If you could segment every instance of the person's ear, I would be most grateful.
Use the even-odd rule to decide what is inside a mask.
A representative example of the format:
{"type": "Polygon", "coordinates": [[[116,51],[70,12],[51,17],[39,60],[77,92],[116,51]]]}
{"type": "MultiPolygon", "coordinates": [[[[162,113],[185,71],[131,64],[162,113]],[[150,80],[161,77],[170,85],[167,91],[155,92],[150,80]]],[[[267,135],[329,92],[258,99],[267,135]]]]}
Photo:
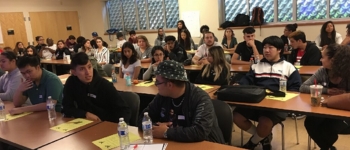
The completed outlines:
{"type": "Polygon", "coordinates": [[[76,72],[75,69],[71,69],[71,74],[75,76],[76,76],[76,72]]]}

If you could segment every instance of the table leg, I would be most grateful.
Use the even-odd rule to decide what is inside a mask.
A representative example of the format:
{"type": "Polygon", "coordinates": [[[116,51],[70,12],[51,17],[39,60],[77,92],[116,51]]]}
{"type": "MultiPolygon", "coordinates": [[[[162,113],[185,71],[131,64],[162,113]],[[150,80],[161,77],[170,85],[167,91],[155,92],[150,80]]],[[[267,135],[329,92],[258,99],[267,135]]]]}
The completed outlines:
{"type": "Polygon", "coordinates": [[[56,64],[55,66],[53,63],[52,68],[53,73],[57,74],[56,71],[56,64]]]}

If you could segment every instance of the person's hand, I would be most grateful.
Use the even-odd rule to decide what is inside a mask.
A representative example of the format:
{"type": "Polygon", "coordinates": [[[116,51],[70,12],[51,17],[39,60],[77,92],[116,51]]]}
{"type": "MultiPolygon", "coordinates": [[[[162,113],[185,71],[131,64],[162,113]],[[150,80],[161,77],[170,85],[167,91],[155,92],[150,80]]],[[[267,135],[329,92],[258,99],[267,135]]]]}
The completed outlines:
{"type": "Polygon", "coordinates": [[[55,60],[56,58],[55,54],[54,56],[53,54],[52,59],[55,60]]]}
{"type": "Polygon", "coordinates": [[[86,119],[87,119],[95,121],[101,121],[100,118],[93,114],[89,112],[87,112],[86,115],[86,119]]]}
{"type": "Polygon", "coordinates": [[[159,65],[160,61],[156,62],[153,64],[152,65],[153,67],[157,67],[159,65]]]}
{"type": "Polygon", "coordinates": [[[328,46],[329,45],[324,45],[322,48],[322,50],[325,50],[328,46]]]}
{"type": "Polygon", "coordinates": [[[204,59],[203,57],[200,61],[199,60],[200,64],[205,64],[203,65],[208,64],[209,64],[209,63],[206,57],[204,59]]]}
{"type": "Polygon", "coordinates": [[[327,90],[327,93],[330,95],[335,95],[344,94],[346,91],[342,89],[332,88],[331,88],[327,90]]]}
{"type": "Polygon", "coordinates": [[[10,110],[9,111],[10,115],[15,115],[20,114],[24,112],[22,108],[18,107],[20,108],[14,108],[10,110]]]}
{"type": "Polygon", "coordinates": [[[235,83],[232,85],[239,85],[239,83],[235,83]]]}
{"type": "Polygon", "coordinates": [[[251,47],[255,47],[255,41],[253,40],[249,40],[248,42],[247,40],[247,45],[251,47]]]}
{"type": "Polygon", "coordinates": [[[18,90],[21,92],[23,92],[33,87],[33,82],[29,80],[24,81],[24,79],[20,79],[22,80],[22,82],[19,87],[18,90]]]}
{"type": "Polygon", "coordinates": [[[170,122],[166,122],[168,123],[157,123],[158,126],[153,126],[152,131],[154,139],[155,138],[164,138],[164,134],[165,132],[169,127],[169,125],[170,127],[172,123],[170,122]]]}

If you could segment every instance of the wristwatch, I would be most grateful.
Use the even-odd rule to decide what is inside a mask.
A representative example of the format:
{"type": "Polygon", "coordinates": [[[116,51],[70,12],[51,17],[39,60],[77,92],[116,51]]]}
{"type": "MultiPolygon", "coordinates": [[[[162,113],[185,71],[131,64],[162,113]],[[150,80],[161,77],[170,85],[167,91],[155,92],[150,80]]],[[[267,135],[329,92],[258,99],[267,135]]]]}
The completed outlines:
{"type": "Polygon", "coordinates": [[[167,133],[168,129],[166,129],[163,135],[163,137],[167,139],[167,133]]]}

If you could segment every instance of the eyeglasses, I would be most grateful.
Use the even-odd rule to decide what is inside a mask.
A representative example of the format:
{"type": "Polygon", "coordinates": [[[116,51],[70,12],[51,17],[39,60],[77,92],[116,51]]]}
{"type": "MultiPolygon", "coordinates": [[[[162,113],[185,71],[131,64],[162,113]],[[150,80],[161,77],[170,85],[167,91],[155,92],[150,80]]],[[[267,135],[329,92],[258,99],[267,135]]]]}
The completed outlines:
{"type": "Polygon", "coordinates": [[[156,86],[166,83],[168,81],[160,82],[157,80],[155,82],[155,86],[156,86]]]}
{"type": "Polygon", "coordinates": [[[163,56],[163,54],[156,54],[152,56],[155,56],[153,57],[163,56]]]}

